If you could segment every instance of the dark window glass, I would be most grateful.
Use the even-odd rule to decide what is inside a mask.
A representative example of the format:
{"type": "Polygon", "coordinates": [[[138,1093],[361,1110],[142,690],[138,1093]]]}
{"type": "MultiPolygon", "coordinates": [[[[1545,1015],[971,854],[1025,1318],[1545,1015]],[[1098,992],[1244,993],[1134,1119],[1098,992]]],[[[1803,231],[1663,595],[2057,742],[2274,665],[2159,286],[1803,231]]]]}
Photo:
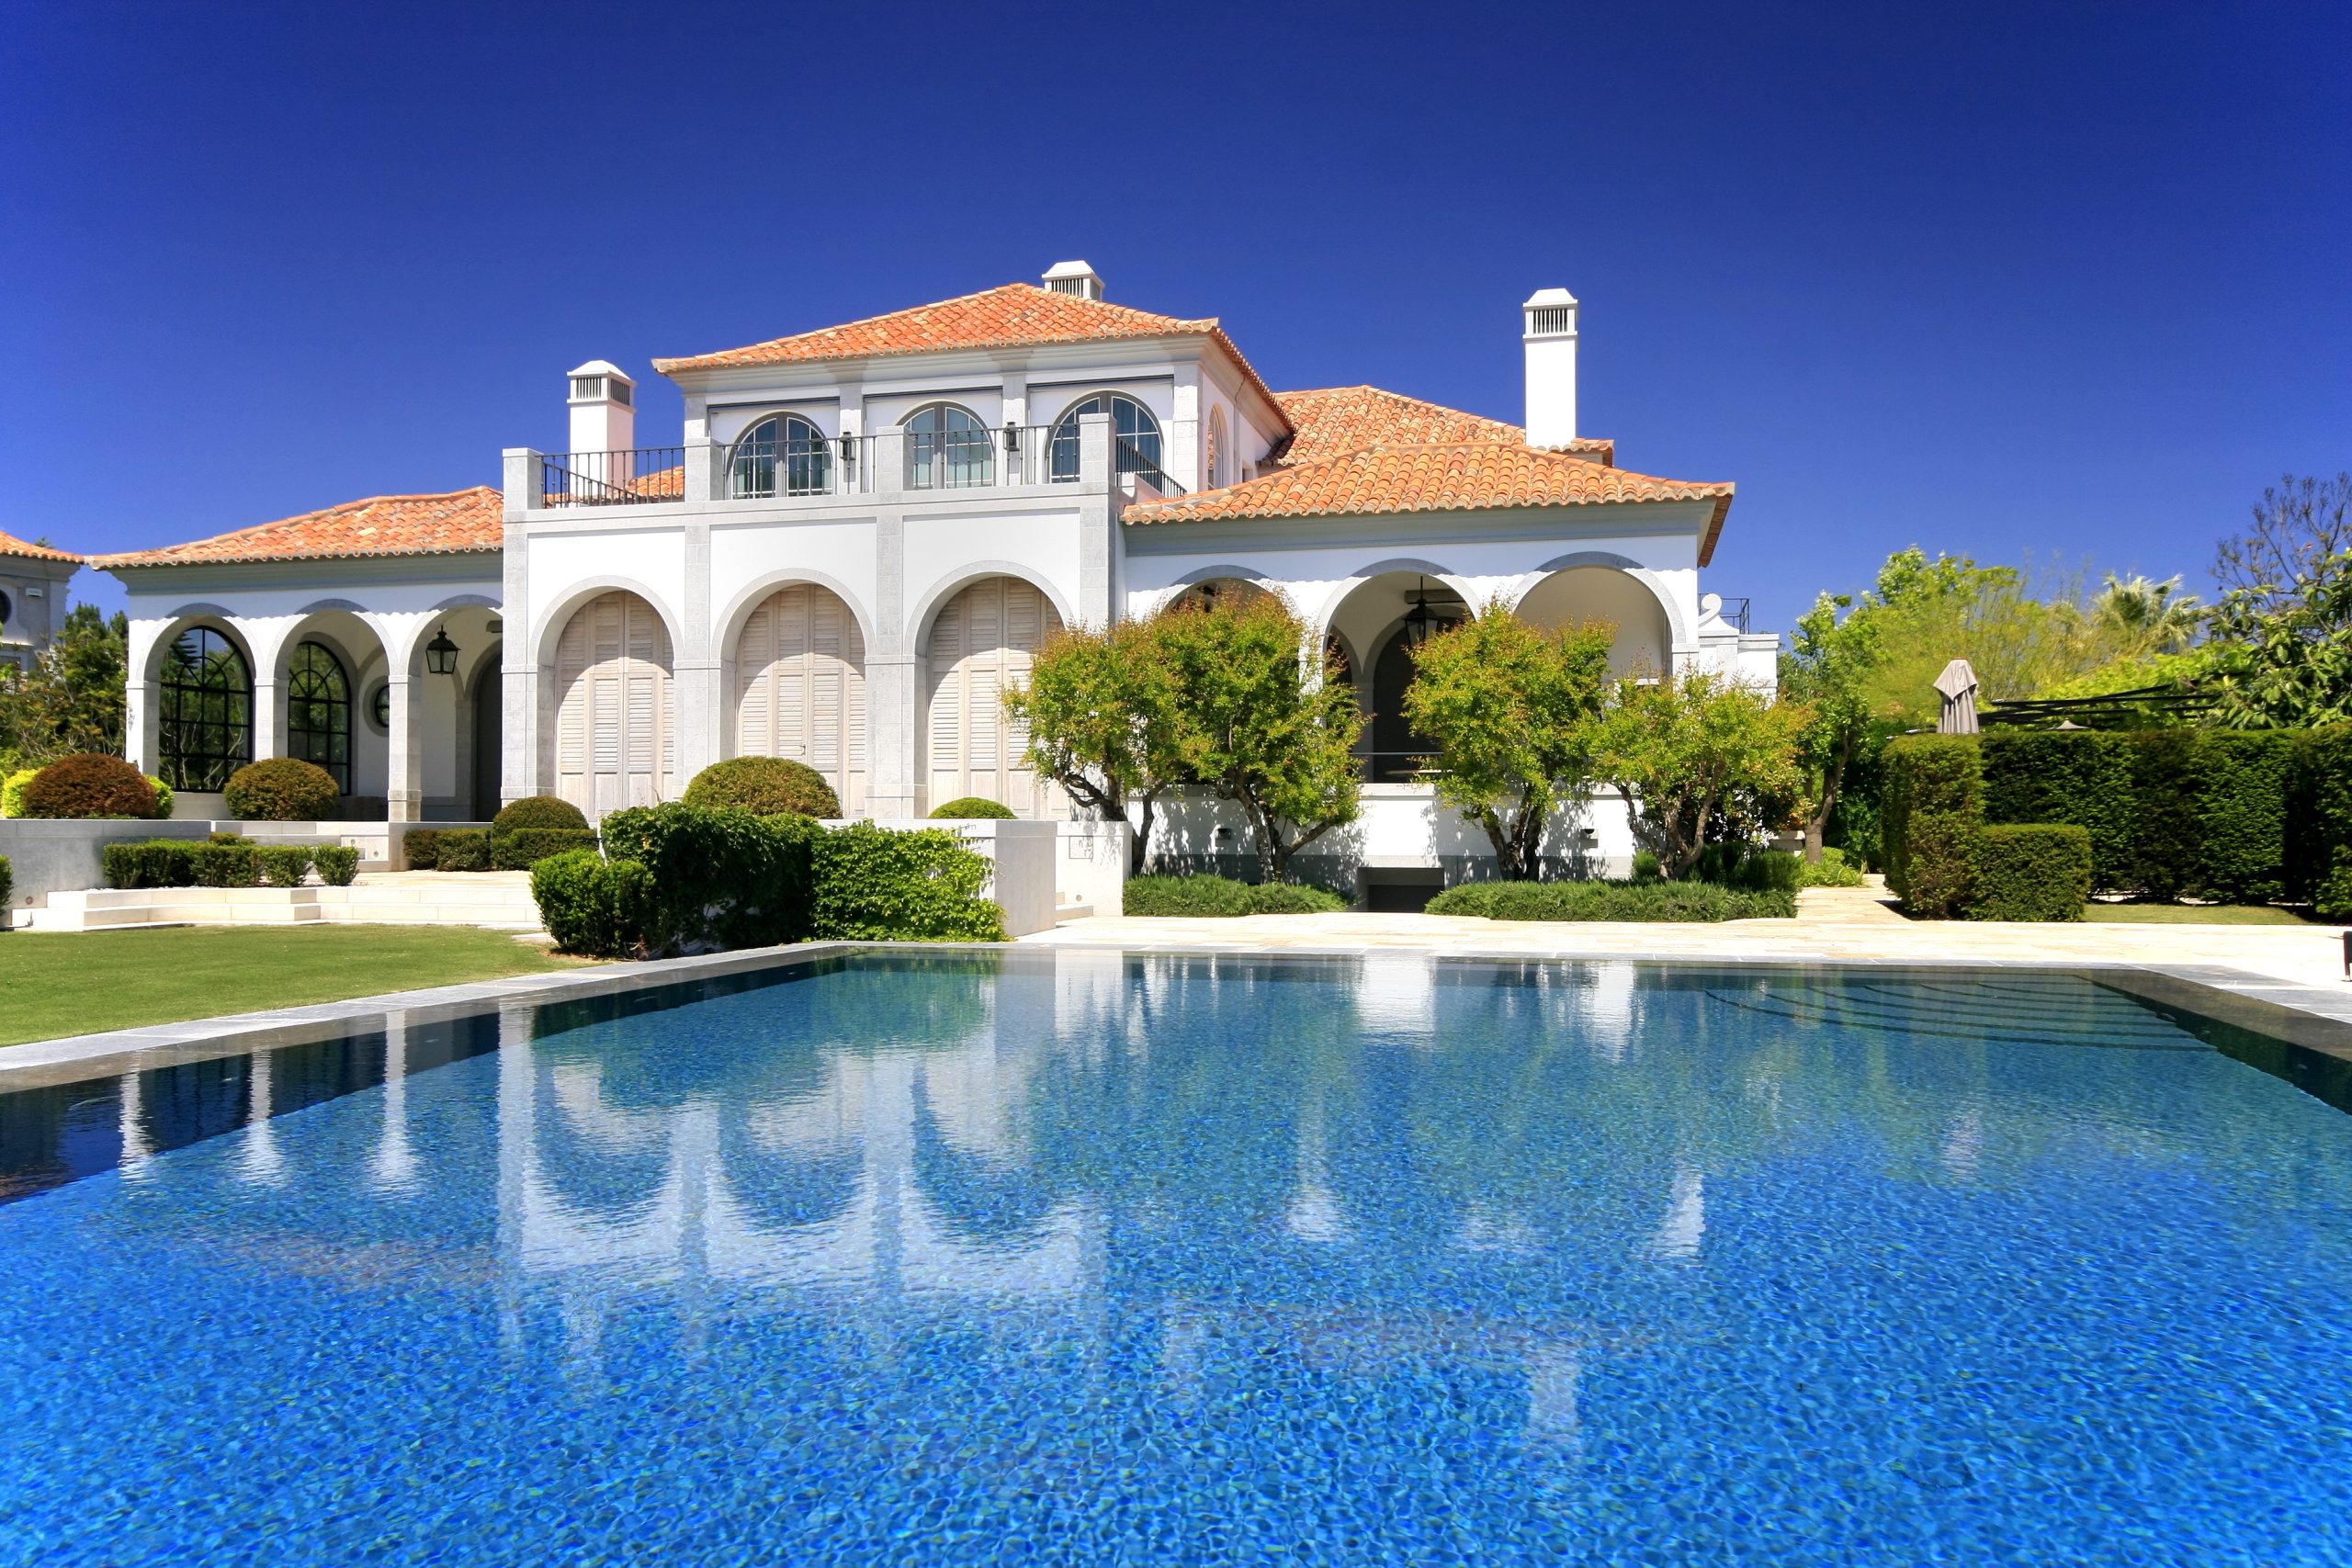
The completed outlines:
{"type": "Polygon", "coordinates": [[[334,778],[339,792],[347,795],[352,791],[350,691],[345,672],[334,654],[318,643],[305,642],[297,648],[288,667],[287,755],[318,764],[334,778]]]}
{"type": "Polygon", "coordinates": [[[1051,479],[1057,482],[1074,482],[1080,476],[1079,417],[1085,414],[1106,413],[1112,418],[1114,440],[1114,471],[1115,475],[1141,472],[1153,480],[1160,480],[1161,433],[1152,413],[1134,399],[1115,394],[1096,394],[1070,407],[1055,425],[1051,439],[1051,479]]]}
{"type": "Polygon", "coordinates": [[[830,494],[831,453],[829,442],[811,422],[796,414],[763,419],[737,441],[731,459],[731,494],[736,498],[765,498],[781,493],[790,495],[830,494]]]}
{"type": "Polygon", "coordinates": [[[957,406],[942,404],[924,408],[906,422],[910,489],[982,487],[994,484],[994,445],[991,434],[974,414],[957,406]]]}
{"type": "Polygon", "coordinates": [[[207,626],[185,631],[167,652],[162,675],[157,732],[164,779],[175,790],[214,794],[223,788],[230,774],[252,760],[252,680],[243,654],[221,634],[207,626]]]}

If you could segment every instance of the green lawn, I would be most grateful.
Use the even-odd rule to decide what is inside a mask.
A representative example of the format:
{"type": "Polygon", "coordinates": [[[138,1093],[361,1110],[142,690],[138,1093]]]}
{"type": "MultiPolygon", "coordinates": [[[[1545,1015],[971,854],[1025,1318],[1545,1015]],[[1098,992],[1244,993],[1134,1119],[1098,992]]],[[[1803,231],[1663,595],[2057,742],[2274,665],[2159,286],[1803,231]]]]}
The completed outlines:
{"type": "Polygon", "coordinates": [[[2290,909],[2263,906],[2198,906],[2126,903],[2113,904],[2093,901],[2086,908],[2085,917],[2086,921],[2109,923],[2208,924],[2270,926],[2304,926],[2313,923],[2290,909]]]}
{"type": "Polygon", "coordinates": [[[185,928],[85,933],[0,932],[0,1046],[51,1038],[571,967],[582,961],[556,957],[507,933],[473,928],[385,926],[322,926],[303,928],[185,928]]]}

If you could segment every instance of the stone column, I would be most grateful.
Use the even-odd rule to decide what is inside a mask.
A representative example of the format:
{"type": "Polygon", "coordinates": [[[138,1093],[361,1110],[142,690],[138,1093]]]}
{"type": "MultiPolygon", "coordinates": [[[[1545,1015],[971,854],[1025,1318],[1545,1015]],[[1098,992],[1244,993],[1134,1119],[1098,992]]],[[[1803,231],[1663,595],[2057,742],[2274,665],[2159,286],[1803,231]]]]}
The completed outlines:
{"type": "Polygon", "coordinates": [[[721,756],[720,650],[715,645],[710,525],[699,521],[687,523],[684,530],[684,603],[681,607],[682,646],[673,650],[674,722],[677,726],[676,776],[670,784],[671,797],[682,796],[688,781],[721,756]]]}
{"type": "Polygon", "coordinates": [[[538,778],[538,731],[537,723],[539,676],[528,592],[528,525],[515,520],[511,505],[503,538],[502,671],[501,796],[504,804],[536,794],[538,778]]]}
{"type": "Polygon", "coordinates": [[[1075,611],[1081,622],[1097,626],[1108,626],[1114,617],[1113,535],[1121,501],[1113,474],[1111,418],[1106,414],[1081,414],[1079,421],[1080,583],[1075,611]]]}
{"type": "Polygon", "coordinates": [[[905,527],[903,507],[906,456],[903,432],[896,428],[876,434],[872,442],[873,489],[876,494],[875,639],[867,649],[866,680],[870,736],[869,813],[877,818],[918,815],[920,761],[917,733],[920,683],[911,628],[907,626],[905,527]]]}
{"type": "Polygon", "coordinates": [[[253,689],[251,722],[254,760],[284,756],[285,715],[281,684],[273,679],[266,679],[263,670],[255,670],[253,689]]]}
{"type": "Polygon", "coordinates": [[[387,818],[391,822],[413,822],[422,820],[421,754],[417,708],[419,679],[404,667],[392,670],[388,680],[389,724],[387,792],[387,818]]]}

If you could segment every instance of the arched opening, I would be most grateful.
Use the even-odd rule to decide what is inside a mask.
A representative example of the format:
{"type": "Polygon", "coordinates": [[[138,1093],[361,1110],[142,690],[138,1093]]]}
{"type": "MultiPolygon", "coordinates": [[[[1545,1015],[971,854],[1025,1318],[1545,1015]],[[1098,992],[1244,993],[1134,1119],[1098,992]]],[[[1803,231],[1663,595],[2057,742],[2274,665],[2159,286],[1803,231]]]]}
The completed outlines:
{"type": "Polygon", "coordinates": [[[1663,605],[1646,584],[1617,567],[1596,565],[1572,567],[1548,574],[1526,592],[1516,608],[1521,619],[1547,629],[1559,629],[1592,622],[1606,622],[1616,628],[1610,659],[1612,675],[1667,672],[1673,641],[1663,605]]]}
{"type": "Polygon", "coordinates": [[[1229,455],[1223,406],[1212,407],[1204,436],[1204,469],[1208,488],[1221,488],[1228,483],[1229,455]]]}
{"type": "Polygon", "coordinates": [[[334,778],[340,795],[347,797],[356,792],[351,680],[341,660],[322,642],[305,639],[288,656],[286,682],[286,755],[319,765],[334,778]]]}
{"type": "Polygon", "coordinates": [[[1435,746],[1414,731],[1404,716],[1404,696],[1415,675],[1412,650],[1430,637],[1469,615],[1469,607],[1453,589],[1433,575],[1407,570],[1380,573],[1357,585],[1333,612],[1326,649],[1336,644],[1343,660],[1350,648],[1363,650],[1363,665],[1349,668],[1340,677],[1356,687],[1360,708],[1370,719],[1357,743],[1366,780],[1375,783],[1407,783],[1418,776],[1435,746]]]}
{"type": "Polygon", "coordinates": [[[995,800],[1024,818],[1045,818],[1061,807],[1058,790],[1038,780],[1023,757],[1030,737],[1002,708],[1002,693],[1025,681],[1035,651],[1062,621],[1042,591],[1017,578],[998,575],[970,584],[944,604],[932,624],[927,643],[925,751],[926,807],[971,795],[995,800]]]}
{"type": "Polygon", "coordinates": [[[1098,393],[1079,400],[1067,409],[1054,425],[1050,444],[1050,479],[1055,482],[1074,482],[1080,476],[1080,416],[1089,414],[1106,414],[1111,418],[1114,450],[1114,473],[1119,475],[1140,472],[1153,478],[1159,477],[1162,459],[1162,436],[1157,418],[1141,402],[1122,394],[1098,393]]]}
{"type": "Polygon", "coordinates": [[[905,422],[909,489],[987,487],[994,483],[994,450],[992,434],[977,415],[958,405],[942,403],[925,406],[905,422]]]}
{"type": "Polygon", "coordinates": [[[207,625],[184,629],[164,650],[158,685],[157,743],[161,777],[177,792],[218,793],[236,770],[253,760],[253,679],[245,653],[224,631],[207,625]]]}
{"type": "Polygon", "coordinates": [[[476,820],[493,818],[501,807],[503,726],[503,649],[495,645],[484,657],[472,680],[472,752],[470,760],[470,817],[476,820]]]}
{"type": "Polygon", "coordinates": [[[672,716],[672,647],[667,626],[650,604],[635,593],[616,590],[601,594],[575,610],[563,627],[556,646],[556,792],[594,820],[614,810],[671,797],[675,743],[672,716]]]}
{"type": "Polygon", "coordinates": [[[827,439],[812,422],[795,413],[764,418],[747,430],[732,448],[729,475],[730,495],[738,499],[830,493],[832,455],[827,439]]]}
{"type": "Polygon", "coordinates": [[[1172,611],[1181,608],[1208,608],[1219,604],[1242,604],[1265,595],[1268,591],[1255,581],[1235,577],[1214,577],[1189,584],[1166,602],[1162,611],[1172,611]]]}
{"type": "Polygon", "coordinates": [[[737,639],[734,654],[735,754],[789,758],[808,764],[825,776],[849,816],[865,812],[868,780],[867,709],[863,635],[855,615],[839,596],[821,585],[797,582],[775,589],[751,611],[737,639]]]}

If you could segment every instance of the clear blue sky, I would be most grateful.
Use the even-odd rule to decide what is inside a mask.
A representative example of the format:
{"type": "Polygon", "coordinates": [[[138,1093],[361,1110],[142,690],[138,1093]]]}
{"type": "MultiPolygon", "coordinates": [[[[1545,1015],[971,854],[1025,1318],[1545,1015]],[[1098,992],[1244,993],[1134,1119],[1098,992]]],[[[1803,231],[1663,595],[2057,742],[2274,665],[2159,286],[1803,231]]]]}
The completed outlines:
{"type": "MultiPolygon", "coordinates": [[[[0,4],[0,529],[96,552],[187,539],[367,494],[495,482],[502,445],[561,446],[564,369],[729,346],[989,286],[1083,255],[1123,303],[1222,320],[1277,389],[1367,382],[1513,420],[1521,413],[1518,301],[1555,283],[1582,299],[1582,423],[1638,470],[1740,485],[1709,586],[1755,596],[1760,625],[1781,629],[1818,588],[1860,586],[1888,549],[1914,542],[1991,559],[2058,558],[2203,579],[2212,543],[2281,470],[2332,472],[2352,464],[2352,6],[1597,6],[1507,15],[1471,6],[860,6],[0,4]]],[[[664,384],[646,389],[640,440],[674,439],[678,402],[664,384]]],[[[115,604],[111,581],[85,573],[82,592],[115,604]]]]}

